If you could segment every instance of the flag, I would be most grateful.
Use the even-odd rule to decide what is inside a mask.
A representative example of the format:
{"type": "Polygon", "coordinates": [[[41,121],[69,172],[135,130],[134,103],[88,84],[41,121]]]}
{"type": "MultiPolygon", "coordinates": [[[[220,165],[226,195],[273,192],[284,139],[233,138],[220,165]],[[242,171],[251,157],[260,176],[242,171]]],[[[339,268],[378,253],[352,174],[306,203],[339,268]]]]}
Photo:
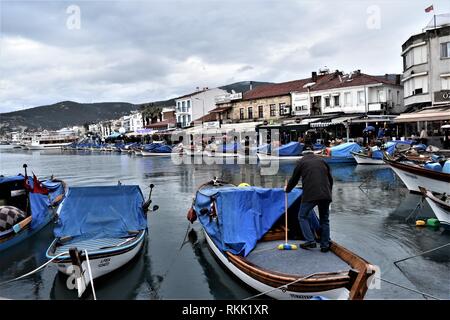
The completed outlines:
{"type": "Polygon", "coordinates": [[[426,13],[433,11],[434,11],[433,5],[430,6],[426,8],[425,7],[425,12],[428,12],[426,13]]]}
{"type": "Polygon", "coordinates": [[[42,185],[42,184],[35,175],[33,172],[33,188],[32,192],[46,195],[49,193],[49,190],[42,185]]]}

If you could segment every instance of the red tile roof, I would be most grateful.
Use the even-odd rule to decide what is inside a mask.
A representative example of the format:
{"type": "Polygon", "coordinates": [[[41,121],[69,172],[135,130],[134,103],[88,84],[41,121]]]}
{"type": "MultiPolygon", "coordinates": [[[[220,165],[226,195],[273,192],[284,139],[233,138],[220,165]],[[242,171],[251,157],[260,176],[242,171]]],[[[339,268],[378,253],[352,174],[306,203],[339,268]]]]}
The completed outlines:
{"type": "Polygon", "coordinates": [[[148,128],[157,128],[168,127],[168,125],[173,124],[174,126],[175,122],[174,121],[164,120],[166,121],[162,121],[150,124],[145,127],[148,128]]]}
{"type": "Polygon", "coordinates": [[[196,122],[204,122],[217,121],[217,118],[216,113],[209,113],[193,121],[196,122]]]}
{"type": "MultiPolygon", "coordinates": [[[[342,88],[347,87],[367,85],[381,83],[385,84],[396,85],[395,79],[395,75],[381,76],[373,76],[361,73],[352,75],[351,78],[347,75],[340,75],[337,73],[330,73],[323,75],[318,75],[314,85],[310,86],[310,91],[326,90],[336,88],[342,88]]],[[[313,82],[312,78],[307,78],[286,82],[260,86],[243,94],[243,100],[251,100],[279,96],[288,95],[292,92],[306,92],[308,88],[304,88],[305,84],[311,83],[313,82]]]]}

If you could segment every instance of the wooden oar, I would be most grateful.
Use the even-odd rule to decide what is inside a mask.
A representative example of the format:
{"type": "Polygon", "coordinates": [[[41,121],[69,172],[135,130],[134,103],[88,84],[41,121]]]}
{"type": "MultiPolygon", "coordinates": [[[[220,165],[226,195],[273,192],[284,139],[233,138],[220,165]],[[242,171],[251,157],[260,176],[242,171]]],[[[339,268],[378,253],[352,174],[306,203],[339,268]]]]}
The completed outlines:
{"type": "Polygon", "coordinates": [[[15,233],[17,233],[19,232],[27,226],[32,220],[32,216],[30,216],[26,218],[13,226],[13,229],[15,233]]]}

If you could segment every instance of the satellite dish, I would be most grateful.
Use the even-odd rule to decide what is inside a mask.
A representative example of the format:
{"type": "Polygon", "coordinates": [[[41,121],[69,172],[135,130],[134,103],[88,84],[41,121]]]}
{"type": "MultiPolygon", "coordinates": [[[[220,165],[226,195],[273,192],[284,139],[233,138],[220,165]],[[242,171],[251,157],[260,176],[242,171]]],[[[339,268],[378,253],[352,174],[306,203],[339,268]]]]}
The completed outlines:
{"type": "Polygon", "coordinates": [[[119,133],[122,134],[124,134],[126,131],[126,129],[122,127],[119,129],[119,133]]]}

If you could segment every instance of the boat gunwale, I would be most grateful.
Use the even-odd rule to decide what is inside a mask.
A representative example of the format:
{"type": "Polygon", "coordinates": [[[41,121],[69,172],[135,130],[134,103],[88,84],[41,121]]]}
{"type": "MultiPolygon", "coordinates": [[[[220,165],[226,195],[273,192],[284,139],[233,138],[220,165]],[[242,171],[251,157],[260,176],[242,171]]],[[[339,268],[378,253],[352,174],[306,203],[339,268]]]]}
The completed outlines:
{"type": "Polygon", "coordinates": [[[432,179],[450,183],[450,174],[438,171],[426,169],[419,166],[411,165],[388,159],[384,159],[385,163],[397,169],[423,177],[430,179],[432,179]]]}

